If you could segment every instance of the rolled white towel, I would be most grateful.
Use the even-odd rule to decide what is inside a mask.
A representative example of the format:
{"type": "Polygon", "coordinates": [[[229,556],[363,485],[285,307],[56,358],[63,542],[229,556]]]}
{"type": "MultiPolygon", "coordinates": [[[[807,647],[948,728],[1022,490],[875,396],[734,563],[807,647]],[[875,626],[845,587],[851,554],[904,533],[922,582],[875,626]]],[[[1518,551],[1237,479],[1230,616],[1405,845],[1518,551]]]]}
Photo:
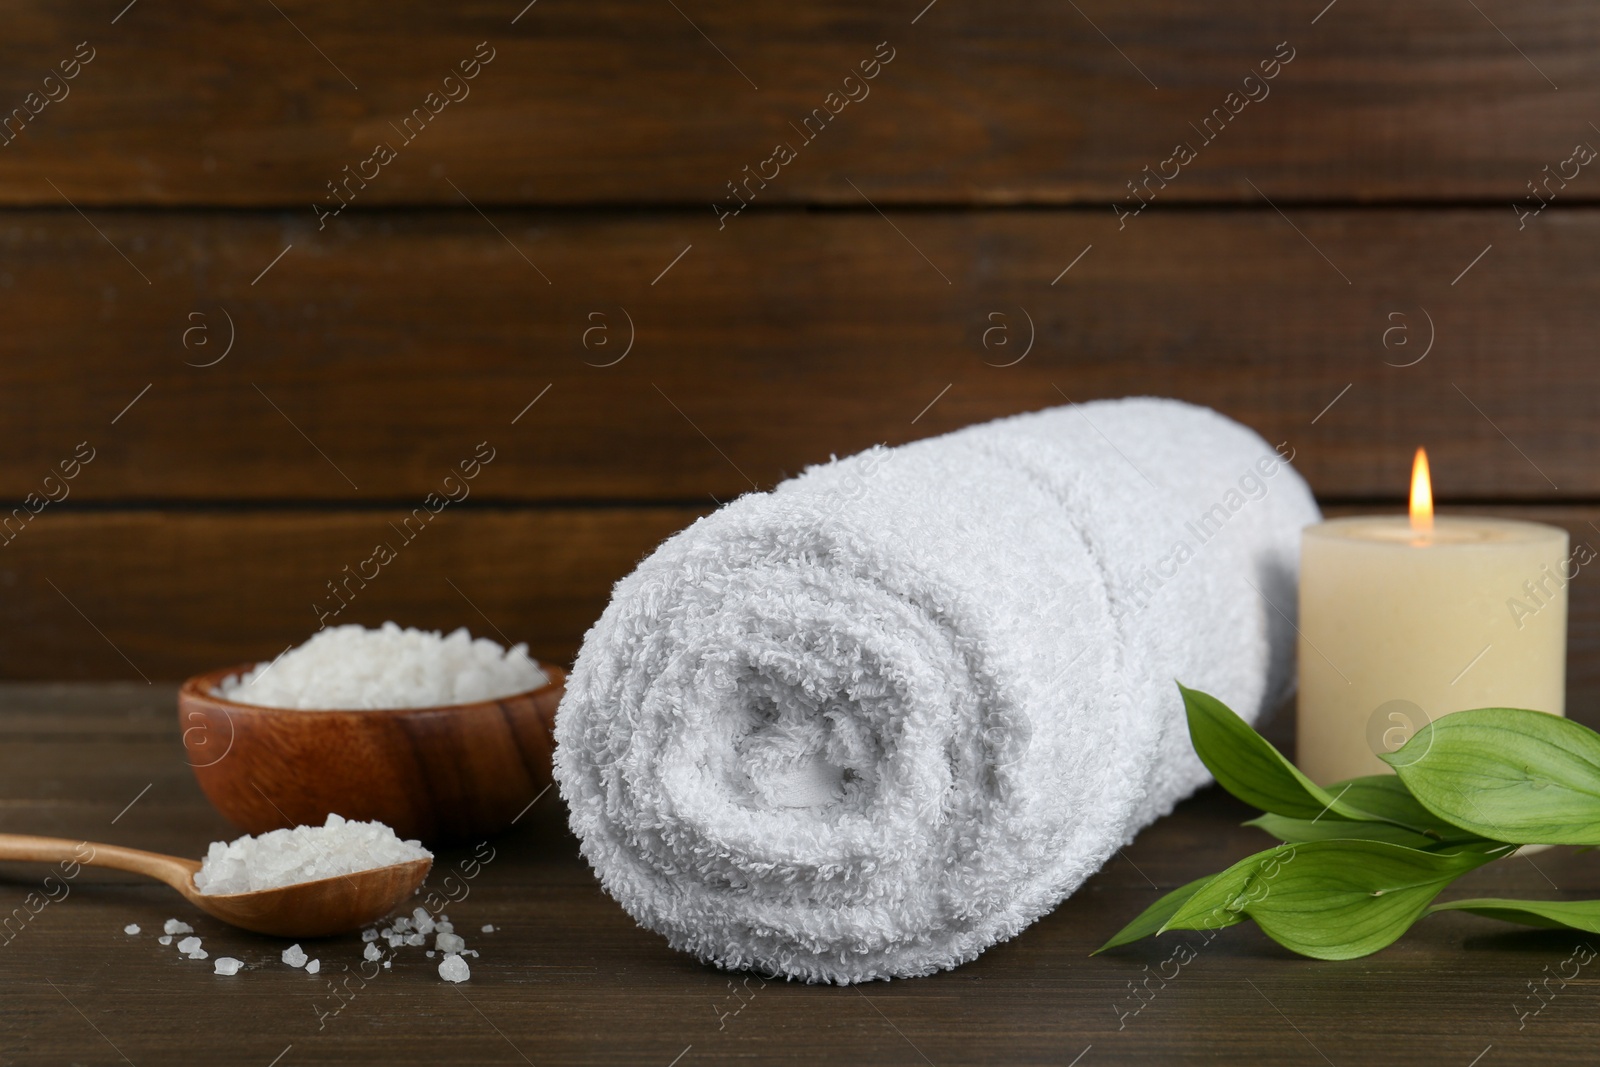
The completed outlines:
{"type": "Polygon", "coordinates": [[[684,950],[725,967],[834,983],[926,974],[963,963],[1052,909],[1142,828],[1209,779],[1189,744],[1175,679],[1215,694],[1252,720],[1284,698],[1292,678],[1292,631],[1299,530],[1319,515],[1303,480],[1258,435],[1212,411],[1170,400],[1139,398],[1049,409],[815,467],[768,492],[746,495],[670,538],[615,588],[611,603],[586,637],[557,716],[556,775],[585,855],[608,890],[634,918],[684,950]]]}

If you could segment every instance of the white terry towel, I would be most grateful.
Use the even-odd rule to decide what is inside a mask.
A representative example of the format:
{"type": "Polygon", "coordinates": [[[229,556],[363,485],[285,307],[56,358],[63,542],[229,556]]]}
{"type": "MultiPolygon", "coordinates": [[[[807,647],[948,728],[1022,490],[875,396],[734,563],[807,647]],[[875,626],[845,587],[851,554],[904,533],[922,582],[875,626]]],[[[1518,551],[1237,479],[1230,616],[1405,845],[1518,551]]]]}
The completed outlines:
{"type": "Polygon", "coordinates": [[[1213,693],[1252,721],[1285,697],[1292,677],[1292,627],[1299,532],[1319,514],[1304,482],[1258,435],[1210,410],[1166,399],[1138,398],[1055,408],[818,466],[768,492],[746,495],[668,539],[623,582],[585,640],[557,716],[555,772],[585,856],[622,907],[677,948],[722,966],[832,983],[926,974],[963,963],[1052,909],[1147,824],[1210,779],[1190,747],[1176,681],[1213,693]]]}

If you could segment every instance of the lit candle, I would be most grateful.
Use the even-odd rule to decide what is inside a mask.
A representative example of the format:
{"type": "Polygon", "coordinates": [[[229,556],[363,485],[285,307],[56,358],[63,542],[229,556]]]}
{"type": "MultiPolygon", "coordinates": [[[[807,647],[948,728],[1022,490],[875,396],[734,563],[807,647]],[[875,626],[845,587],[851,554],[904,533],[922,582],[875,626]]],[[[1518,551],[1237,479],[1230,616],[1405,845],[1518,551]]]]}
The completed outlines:
{"type": "Polygon", "coordinates": [[[1566,531],[1544,524],[1491,518],[1434,516],[1426,454],[1418,448],[1414,465],[1409,516],[1339,518],[1306,528],[1301,543],[1297,765],[1318,784],[1390,771],[1376,753],[1396,750],[1427,722],[1454,711],[1491,706],[1529,708],[1563,715],[1568,583],[1584,561],[1568,555],[1566,531]]]}

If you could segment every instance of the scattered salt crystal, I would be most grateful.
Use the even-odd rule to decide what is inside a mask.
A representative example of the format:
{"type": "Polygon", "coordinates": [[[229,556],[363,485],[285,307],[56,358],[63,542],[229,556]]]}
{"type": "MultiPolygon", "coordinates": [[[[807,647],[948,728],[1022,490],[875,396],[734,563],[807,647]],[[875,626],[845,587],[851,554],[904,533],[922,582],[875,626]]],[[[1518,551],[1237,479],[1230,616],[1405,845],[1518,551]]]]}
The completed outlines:
{"type": "MultiPolygon", "coordinates": [[[[379,822],[350,821],[331,813],[322,827],[304,825],[211,844],[200,870],[194,876],[195,887],[205,894],[233,894],[280,887],[329,878],[432,857],[416,840],[401,841],[390,828],[379,822]]],[[[176,920],[168,922],[168,933],[188,932],[190,928],[180,923],[182,930],[171,929],[176,920]]]]}
{"type": "Polygon", "coordinates": [[[396,948],[405,944],[405,939],[403,935],[391,934],[387,936],[386,940],[391,948],[396,948]]]}
{"type": "Polygon", "coordinates": [[[425,936],[420,933],[412,933],[405,936],[404,943],[410,946],[419,946],[425,944],[426,940],[425,936]]]}
{"type": "Polygon", "coordinates": [[[364,958],[369,961],[376,961],[382,958],[383,952],[374,942],[368,942],[363,951],[364,958]]]}
{"type": "Polygon", "coordinates": [[[191,953],[200,948],[202,941],[198,936],[189,936],[178,942],[177,947],[180,952],[186,953],[191,953]]]}
{"type": "Polygon", "coordinates": [[[188,958],[194,960],[203,960],[209,957],[208,951],[201,948],[197,948],[188,954],[188,958]]]}
{"type": "Polygon", "coordinates": [[[441,923],[445,923],[449,922],[449,915],[440,913],[436,918],[436,926],[441,923]]]}
{"type": "Polygon", "coordinates": [[[283,963],[295,968],[300,968],[306,964],[308,956],[297,942],[283,951],[281,957],[283,963]]]}
{"type": "Polygon", "coordinates": [[[158,942],[162,945],[171,945],[173,940],[173,935],[167,934],[158,938],[158,942]]]}
{"type": "Polygon", "coordinates": [[[376,630],[353,624],[326,628],[270,663],[264,662],[242,676],[225,677],[218,690],[223,698],[260,706],[317,710],[334,709],[372,709],[440,706],[491,700],[547,685],[548,677],[522,643],[508,650],[486,637],[473,639],[464,627],[448,634],[404,628],[388,621],[376,630]]]}
{"type": "Polygon", "coordinates": [[[305,966],[306,973],[311,974],[315,974],[319,972],[320,968],[320,959],[311,959],[305,966]]]}
{"type": "Polygon", "coordinates": [[[376,941],[379,935],[378,931],[374,929],[368,929],[363,931],[361,937],[363,942],[370,943],[376,941]]]}
{"type": "Polygon", "coordinates": [[[454,930],[453,924],[445,917],[441,915],[439,920],[434,923],[434,931],[443,933],[452,933],[454,930]]]}
{"type": "Polygon", "coordinates": [[[391,969],[392,965],[392,960],[383,960],[383,967],[386,969],[391,969]]]}
{"type": "Polygon", "coordinates": [[[425,954],[427,958],[433,958],[436,954],[434,950],[427,950],[425,954]]]}
{"type": "Polygon", "coordinates": [[[478,959],[479,954],[476,950],[464,949],[460,954],[463,956],[471,956],[478,959]]]}
{"type": "Polygon", "coordinates": [[[435,948],[445,953],[460,953],[465,946],[464,939],[460,936],[453,933],[441,933],[436,936],[435,943],[435,948]]]}
{"type": "Polygon", "coordinates": [[[141,931],[140,925],[134,924],[129,924],[124,927],[124,933],[129,936],[138,935],[141,931]]]}
{"type": "Polygon", "coordinates": [[[413,911],[413,922],[417,931],[425,935],[434,931],[435,923],[424,908],[418,907],[413,911]]]}
{"type": "Polygon", "coordinates": [[[496,928],[491,924],[485,924],[480,931],[486,934],[494,933],[496,928]]]}
{"type": "Polygon", "coordinates": [[[214,974],[230,976],[237,974],[243,966],[242,961],[229,957],[219,957],[214,962],[214,974]]]}
{"type": "Polygon", "coordinates": [[[391,929],[397,933],[404,933],[410,931],[412,927],[411,919],[407,917],[401,917],[393,921],[391,929]]]}
{"type": "Polygon", "coordinates": [[[164,934],[169,935],[188,934],[193,932],[193,928],[188,924],[174,918],[170,918],[163,924],[163,930],[164,934]]]}
{"type": "Polygon", "coordinates": [[[470,976],[470,969],[465,960],[460,955],[448,954],[438,966],[438,971],[441,978],[447,981],[455,983],[466,981],[470,976]]]}

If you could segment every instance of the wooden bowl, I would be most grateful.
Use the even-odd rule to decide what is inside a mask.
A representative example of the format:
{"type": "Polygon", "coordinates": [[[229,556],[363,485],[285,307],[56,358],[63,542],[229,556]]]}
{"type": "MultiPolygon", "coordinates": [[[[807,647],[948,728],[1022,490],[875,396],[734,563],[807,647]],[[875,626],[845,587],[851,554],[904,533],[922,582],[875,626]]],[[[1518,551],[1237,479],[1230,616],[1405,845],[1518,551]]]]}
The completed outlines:
{"type": "Polygon", "coordinates": [[[564,691],[565,671],[541,664],[551,682],[542,688],[492,701],[413,709],[308,711],[244,705],[215,695],[223,678],[252,670],[255,663],[194,676],[180,687],[177,703],[185,750],[200,786],[217,811],[250,835],[300,824],[322,824],[330,812],[355,820],[379,820],[401,836],[431,843],[483,839],[509,826],[552,781],[553,729],[556,710],[564,691]]]}

